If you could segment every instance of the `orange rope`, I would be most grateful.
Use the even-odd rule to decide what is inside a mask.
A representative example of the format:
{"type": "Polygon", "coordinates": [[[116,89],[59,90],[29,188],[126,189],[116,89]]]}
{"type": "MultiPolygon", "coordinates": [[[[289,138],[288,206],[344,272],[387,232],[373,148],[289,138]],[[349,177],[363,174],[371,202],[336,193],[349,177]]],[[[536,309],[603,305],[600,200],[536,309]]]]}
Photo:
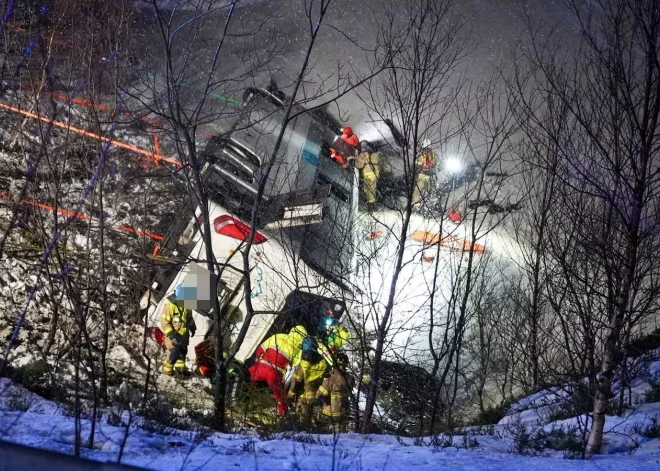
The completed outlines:
{"type": "MultiPolygon", "coordinates": [[[[154,152],[131,145],[122,141],[108,139],[108,138],[62,122],[53,120],[44,116],[33,113],[2,103],[0,103],[0,107],[23,115],[35,119],[48,123],[52,122],[55,126],[78,133],[85,136],[105,142],[109,142],[111,144],[134,152],[140,154],[155,158],[154,152]]],[[[177,166],[178,168],[180,166],[178,160],[173,158],[159,155],[157,160],[162,160],[177,166]]]]}
{"type": "Polygon", "coordinates": [[[419,230],[412,233],[412,239],[416,241],[431,245],[439,244],[440,246],[451,249],[467,252],[471,251],[479,253],[483,253],[486,251],[485,246],[477,242],[473,242],[468,240],[462,239],[452,235],[440,237],[440,234],[419,230]]]}
{"type": "MultiPolygon", "coordinates": [[[[58,99],[66,101],[86,107],[89,107],[108,112],[112,115],[114,113],[114,109],[102,104],[96,103],[92,101],[81,98],[74,98],[64,93],[57,92],[41,91],[40,93],[46,94],[58,99]]],[[[144,116],[139,118],[153,126],[158,126],[163,127],[163,121],[156,118],[152,118],[147,116],[144,116]]],[[[217,134],[202,130],[196,131],[201,135],[207,138],[212,138],[217,134]]],[[[23,84],[21,88],[25,90],[35,90],[35,87],[23,84]]],[[[130,116],[133,114],[125,110],[122,114],[126,116],[130,116]]]]}
{"type": "Polygon", "coordinates": [[[154,131],[153,135],[154,143],[154,152],[155,150],[154,157],[154,164],[159,167],[159,161],[161,157],[158,136],[154,131]]]}
{"type": "MultiPolygon", "coordinates": [[[[77,212],[70,211],[63,208],[54,208],[53,206],[27,199],[23,199],[20,203],[57,213],[82,220],[92,222],[101,222],[97,219],[77,212]]],[[[152,232],[139,230],[127,225],[113,225],[112,228],[125,232],[132,233],[145,236],[154,240],[161,241],[165,238],[161,235],[152,232]]],[[[0,198],[10,199],[14,199],[14,196],[8,193],[0,192],[0,198]]]]}
{"type": "MultiPolygon", "coordinates": [[[[28,32],[28,29],[20,25],[8,24],[7,25],[8,29],[10,29],[21,32],[28,32]]],[[[58,40],[53,40],[53,43],[62,45],[67,47],[71,47],[72,46],[68,43],[64,41],[58,40]]],[[[45,34],[41,34],[42,37],[46,36],[45,34]]]]}

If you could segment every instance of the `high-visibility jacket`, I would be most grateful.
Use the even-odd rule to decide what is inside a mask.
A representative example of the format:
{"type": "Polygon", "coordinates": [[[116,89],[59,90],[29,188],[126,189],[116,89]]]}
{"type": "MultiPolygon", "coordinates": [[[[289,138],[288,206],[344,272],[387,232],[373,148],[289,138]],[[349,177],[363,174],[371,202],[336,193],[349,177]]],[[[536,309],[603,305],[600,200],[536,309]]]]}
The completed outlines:
{"type": "Polygon", "coordinates": [[[293,399],[300,397],[301,401],[300,405],[310,405],[315,399],[317,391],[321,384],[325,373],[328,367],[328,363],[323,359],[317,363],[312,363],[302,359],[299,364],[295,368],[291,380],[289,392],[289,397],[293,399]]]}
{"type": "Polygon", "coordinates": [[[430,171],[436,166],[437,156],[431,149],[425,148],[421,152],[416,161],[416,163],[420,168],[422,173],[426,173],[430,171]]]}
{"type": "MultiPolygon", "coordinates": [[[[350,338],[350,334],[344,326],[340,324],[336,324],[328,329],[328,345],[331,350],[342,348],[345,342],[350,338]]],[[[321,352],[322,356],[326,357],[325,353],[321,352]]]]}
{"type": "Polygon", "coordinates": [[[331,159],[336,161],[342,168],[347,168],[347,164],[345,158],[340,154],[338,152],[334,147],[330,147],[330,155],[331,159]]]}
{"type": "Polygon", "coordinates": [[[161,326],[164,334],[167,336],[173,331],[182,336],[186,335],[190,330],[195,331],[195,323],[192,314],[192,310],[177,306],[175,303],[167,299],[161,317],[161,326]]]}
{"type": "Polygon", "coordinates": [[[282,333],[273,335],[265,340],[261,345],[262,355],[255,360],[261,363],[269,365],[277,369],[282,373],[299,358],[302,350],[302,344],[303,340],[306,335],[306,329],[302,326],[295,326],[288,334],[282,333]]]}

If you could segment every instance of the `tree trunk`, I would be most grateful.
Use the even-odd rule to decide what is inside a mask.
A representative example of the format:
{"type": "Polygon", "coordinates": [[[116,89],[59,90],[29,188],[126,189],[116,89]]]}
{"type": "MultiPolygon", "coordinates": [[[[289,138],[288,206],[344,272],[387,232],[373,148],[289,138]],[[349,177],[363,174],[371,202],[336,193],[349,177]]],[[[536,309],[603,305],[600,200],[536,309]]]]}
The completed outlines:
{"type": "MultiPolygon", "coordinates": [[[[630,291],[637,264],[637,255],[638,243],[637,236],[641,215],[641,204],[635,206],[634,214],[632,220],[632,233],[628,243],[625,260],[626,266],[620,290],[616,300],[615,316],[610,320],[610,332],[605,342],[600,377],[598,381],[594,402],[593,421],[588,443],[588,453],[593,454],[601,453],[606,412],[611,393],[611,387],[612,377],[616,362],[621,333],[628,304],[630,291]]],[[[644,191],[637,188],[637,196],[643,196],[644,191]]],[[[639,197],[638,201],[643,200],[639,197]]]]}

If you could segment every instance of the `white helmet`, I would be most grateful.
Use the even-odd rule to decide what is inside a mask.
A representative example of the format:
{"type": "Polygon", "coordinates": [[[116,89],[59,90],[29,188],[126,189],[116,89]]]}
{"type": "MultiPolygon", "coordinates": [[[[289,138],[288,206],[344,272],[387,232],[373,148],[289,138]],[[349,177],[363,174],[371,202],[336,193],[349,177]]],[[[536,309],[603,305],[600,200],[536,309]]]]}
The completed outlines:
{"type": "Polygon", "coordinates": [[[426,148],[430,148],[431,144],[431,140],[429,139],[424,139],[422,143],[422,147],[426,148]]]}

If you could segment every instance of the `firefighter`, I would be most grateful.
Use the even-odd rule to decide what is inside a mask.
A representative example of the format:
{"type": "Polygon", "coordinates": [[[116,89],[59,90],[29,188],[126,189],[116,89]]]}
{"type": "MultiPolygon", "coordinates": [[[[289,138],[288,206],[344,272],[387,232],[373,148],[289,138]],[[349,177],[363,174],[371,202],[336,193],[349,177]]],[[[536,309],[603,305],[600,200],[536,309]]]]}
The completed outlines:
{"type": "Polygon", "coordinates": [[[166,300],[161,316],[161,324],[162,330],[165,335],[163,339],[164,344],[168,351],[168,356],[163,364],[161,372],[167,375],[189,376],[189,372],[186,367],[185,360],[187,353],[190,336],[194,336],[196,328],[191,309],[183,307],[183,287],[180,283],[176,288],[175,293],[166,300]]]}
{"type": "Polygon", "coordinates": [[[417,205],[425,194],[431,178],[434,172],[437,161],[437,157],[430,147],[431,143],[427,138],[423,143],[421,151],[416,161],[416,166],[415,185],[413,191],[412,205],[417,205]]]}
{"type": "Polygon", "coordinates": [[[272,391],[277,403],[277,410],[280,415],[285,415],[288,411],[287,395],[285,388],[285,378],[287,370],[301,354],[303,340],[307,335],[307,331],[301,324],[292,328],[288,334],[282,333],[273,335],[265,340],[257,349],[255,363],[248,369],[253,382],[265,381],[272,391]]]}
{"type": "Polygon", "coordinates": [[[337,162],[344,169],[348,167],[348,162],[355,159],[361,151],[360,143],[358,136],[353,133],[352,128],[348,127],[344,127],[342,130],[342,134],[336,138],[330,148],[331,158],[337,162]]]}
{"type": "Polygon", "coordinates": [[[358,153],[361,152],[360,142],[358,136],[354,134],[352,128],[347,126],[342,129],[341,140],[356,150],[358,153]]]}
{"type": "Polygon", "coordinates": [[[327,377],[325,377],[317,392],[317,398],[323,405],[323,416],[330,421],[334,433],[339,433],[346,432],[350,405],[349,398],[354,385],[353,379],[347,374],[346,369],[348,362],[348,358],[345,353],[340,352],[336,354],[336,366],[327,377]]]}
{"type": "Polygon", "coordinates": [[[324,348],[324,344],[323,340],[317,337],[307,336],[303,341],[301,356],[295,367],[288,393],[289,401],[296,404],[296,409],[303,421],[309,423],[312,418],[312,410],[316,397],[316,393],[322,382],[325,373],[329,365],[321,352],[324,348]]]}
{"type": "MultiPolygon", "coordinates": [[[[322,383],[326,371],[334,366],[333,355],[337,348],[341,348],[349,336],[347,329],[340,325],[335,325],[327,326],[325,339],[309,336],[304,339],[300,360],[296,366],[289,389],[289,398],[291,402],[296,402],[296,408],[304,421],[310,422],[312,418],[312,411],[318,389],[322,383]]],[[[334,321],[332,314],[326,319],[334,321]]]]}
{"type": "Polygon", "coordinates": [[[377,185],[380,172],[379,157],[379,153],[374,151],[371,145],[366,140],[361,145],[362,151],[356,160],[356,168],[360,169],[363,186],[363,192],[368,205],[372,205],[376,203],[377,195],[377,185]]]}

